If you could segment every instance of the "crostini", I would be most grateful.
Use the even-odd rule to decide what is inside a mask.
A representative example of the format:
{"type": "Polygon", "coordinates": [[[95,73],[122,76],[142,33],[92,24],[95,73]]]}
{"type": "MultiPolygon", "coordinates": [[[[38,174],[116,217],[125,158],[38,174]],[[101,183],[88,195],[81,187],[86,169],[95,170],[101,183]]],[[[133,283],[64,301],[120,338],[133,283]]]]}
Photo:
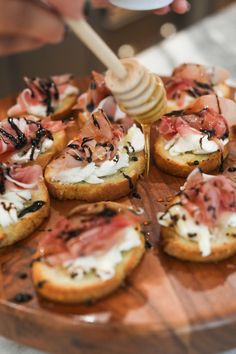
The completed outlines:
{"type": "Polygon", "coordinates": [[[176,176],[185,177],[197,166],[201,168],[204,172],[209,172],[221,167],[228,154],[229,138],[229,129],[236,121],[236,105],[233,101],[224,98],[220,98],[215,95],[203,96],[196,100],[194,104],[190,106],[185,110],[171,112],[165,115],[161,120],[158,129],[158,135],[155,142],[154,149],[154,157],[156,165],[166,173],[176,176]]]}
{"type": "Polygon", "coordinates": [[[28,116],[27,118],[23,117],[9,117],[1,121],[0,122],[0,158],[2,162],[24,164],[38,163],[43,169],[46,166],[53,156],[64,148],[67,142],[65,130],[65,124],[60,121],[55,122],[47,118],[40,121],[35,116],[28,116]]]}
{"type": "Polygon", "coordinates": [[[163,248],[166,253],[182,260],[198,262],[219,261],[228,258],[236,253],[236,192],[235,185],[230,179],[223,175],[215,176],[208,175],[201,173],[199,169],[195,169],[188,178],[180,193],[172,202],[166,212],[158,214],[158,220],[161,227],[161,235],[163,248]]]}
{"type": "Polygon", "coordinates": [[[43,180],[41,167],[37,165],[24,167],[12,165],[6,165],[1,163],[0,166],[0,247],[8,246],[20,240],[25,238],[33,232],[43,221],[49,215],[50,207],[48,192],[43,180]]]}
{"type": "Polygon", "coordinates": [[[92,71],[89,84],[87,91],[83,93],[79,96],[76,104],[73,109],[79,109],[79,125],[82,126],[89,118],[92,112],[98,109],[103,109],[111,123],[120,123],[128,127],[133,126],[134,120],[121,110],[111,92],[107,87],[105,83],[105,78],[103,74],[93,71],[92,71]]]}
{"type": "Polygon", "coordinates": [[[145,167],[144,148],[144,137],[142,132],[135,124],[125,132],[123,126],[116,124],[112,125],[105,114],[102,110],[98,110],[91,114],[90,118],[80,131],[78,137],[69,143],[65,149],[54,159],[50,162],[45,171],[45,177],[50,193],[55,197],[59,199],[77,199],[92,202],[106,200],[114,200],[129,194],[134,188],[139,177],[143,172],[145,167]]]}
{"type": "Polygon", "coordinates": [[[39,294],[50,300],[67,303],[91,301],[104,297],[118,288],[124,279],[139,263],[144,253],[144,238],[140,226],[140,217],[131,210],[120,204],[108,202],[102,202],[94,204],[82,205],[71,211],[67,217],[61,217],[50,232],[46,233],[40,240],[37,253],[33,262],[32,270],[33,282],[39,294]]]}
{"type": "Polygon", "coordinates": [[[42,79],[37,77],[32,79],[25,77],[24,80],[27,88],[22,91],[17,98],[17,103],[8,110],[8,115],[11,116],[33,115],[41,118],[50,116],[53,120],[61,119],[68,116],[76,102],[79,92],[78,87],[74,84],[73,77],[69,74],[58,76],[53,76],[46,79],[42,79]]]}
{"type": "Polygon", "coordinates": [[[209,94],[216,94],[220,97],[230,97],[230,89],[226,82],[229,77],[229,72],[224,68],[216,66],[205,66],[191,63],[187,63],[181,65],[174,69],[170,78],[165,82],[165,86],[167,94],[167,112],[183,109],[185,108],[198,97],[209,94]]]}

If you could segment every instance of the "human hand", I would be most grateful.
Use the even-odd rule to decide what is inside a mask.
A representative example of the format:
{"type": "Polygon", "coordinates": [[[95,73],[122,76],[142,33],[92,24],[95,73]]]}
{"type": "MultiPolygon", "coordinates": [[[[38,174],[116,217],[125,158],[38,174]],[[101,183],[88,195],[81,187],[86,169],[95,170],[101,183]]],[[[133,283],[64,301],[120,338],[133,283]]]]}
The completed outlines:
{"type": "MultiPolygon", "coordinates": [[[[186,0],[174,0],[172,4],[168,6],[152,11],[156,14],[165,14],[171,11],[172,10],[177,13],[180,14],[182,14],[188,11],[190,7],[190,5],[188,1],[186,0]]],[[[106,7],[110,5],[109,0],[91,0],[93,7],[106,7]]]]}
{"type": "Polygon", "coordinates": [[[162,8],[154,11],[155,14],[159,14],[162,15],[166,14],[172,10],[175,12],[179,14],[183,14],[190,10],[190,5],[188,1],[186,0],[174,0],[172,4],[168,6],[162,8]]]}
{"type": "Polygon", "coordinates": [[[4,55],[27,50],[37,48],[46,43],[57,43],[63,38],[64,26],[58,15],[47,7],[43,6],[39,1],[31,0],[0,0],[0,55],[4,55]]]}
{"type": "MultiPolygon", "coordinates": [[[[82,17],[85,0],[11,0],[0,0],[0,55],[4,55],[32,49],[38,48],[48,43],[57,43],[63,39],[64,31],[64,27],[63,16],[77,18],[82,17]]],[[[189,4],[187,0],[173,0],[175,1],[169,6],[154,12],[160,14],[166,13],[172,9],[178,13],[188,12],[189,4]]],[[[109,5],[109,0],[91,0],[93,7],[105,7],[109,5]]]]}

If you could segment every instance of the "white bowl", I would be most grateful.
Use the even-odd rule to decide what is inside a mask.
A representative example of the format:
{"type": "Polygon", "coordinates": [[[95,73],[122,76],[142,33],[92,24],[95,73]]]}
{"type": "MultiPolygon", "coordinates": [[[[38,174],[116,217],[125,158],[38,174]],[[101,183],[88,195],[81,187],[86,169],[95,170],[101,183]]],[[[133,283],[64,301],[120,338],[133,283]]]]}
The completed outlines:
{"type": "Polygon", "coordinates": [[[110,1],[112,4],[125,9],[134,10],[152,10],[161,8],[167,6],[174,1],[172,0],[110,0],[110,1]]]}

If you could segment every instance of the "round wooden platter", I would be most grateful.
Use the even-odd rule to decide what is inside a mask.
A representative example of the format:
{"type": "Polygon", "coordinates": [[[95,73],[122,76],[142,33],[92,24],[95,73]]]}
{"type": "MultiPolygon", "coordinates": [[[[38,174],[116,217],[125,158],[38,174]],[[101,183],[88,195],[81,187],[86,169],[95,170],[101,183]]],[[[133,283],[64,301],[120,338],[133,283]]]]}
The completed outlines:
{"type": "MultiPolygon", "coordinates": [[[[94,304],[72,305],[66,306],[53,303],[38,297],[31,282],[31,259],[43,230],[48,229],[58,213],[67,213],[77,202],[60,202],[52,200],[52,209],[50,217],[35,234],[23,241],[0,251],[0,283],[0,334],[19,342],[53,353],[114,354],[142,353],[149,354],[214,353],[233,348],[236,344],[235,330],[236,326],[236,256],[218,264],[202,265],[179,261],[162,253],[159,244],[159,229],[156,216],[157,212],[165,209],[172,198],[183,183],[183,179],[172,177],[162,173],[152,164],[148,179],[140,179],[138,186],[138,192],[142,198],[124,198],[121,202],[144,208],[147,216],[146,235],[153,247],[147,247],[146,253],[141,263],[118,291],[94,304]],[[18,305],[12,300],[18,292],[32,295],[32,300],[18,305]]],[[[0,101],[0,117],[4,117],[7,108],[14,102],[14,98],[7,98],[0,101]]],[[[225,165],[236,165],[236,143],[232,141],[230,156],[225,165]]]]}

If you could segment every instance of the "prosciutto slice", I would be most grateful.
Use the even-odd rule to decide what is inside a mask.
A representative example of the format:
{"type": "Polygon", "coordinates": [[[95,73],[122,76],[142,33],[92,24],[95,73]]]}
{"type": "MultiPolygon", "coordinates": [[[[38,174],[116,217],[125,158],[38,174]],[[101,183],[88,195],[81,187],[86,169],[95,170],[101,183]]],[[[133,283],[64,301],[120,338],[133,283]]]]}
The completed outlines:
{"type": "Polygon", "coordinates": [[[204,105],[201,110],[193,113],[189,110],[183,111],[177,111],[163,117],[160,124],[159,129],[159,133],[167,140],[172,139],[176,134],[180,134],[184,127],[185,132],[189,131],[190,134],[194,128],[198,132],[208,134],[209,138],[214,137],[219,138],[226,138],[228,135],[228,125],[226,120],[224,116],[218,113],[211,108],[206,108],[204,105]]]}
{"type": "Polygon", "coordinates": [[[126,227],[134,225],[140,222],[140,218],[132,212],[128,210],[119,212],[118,210],[107,207],[105,207],[99,212],[95,212],[81,211],[69,218],[61,217],[53,229],[53,231],[44,235],[39,244],[39,252],[46,260],[46,262],[52,266],[57,266],[68,260],[72,260],[78,257],[92,255],[101,252],[105,252],[119,242],[122,236],[122,232],[126,227]]]}
{"type": "Polygon", "coordinates": [[[80,166],[84,166],[89,163],[94,162],[98,164],[106,160],[110,160],[114,158],[118,149],[119,142],[124,135],[124,131],[123,127],[119,125],[111,124],[107,117],[102,110],[98,110],[91,114],[89,119],[80,131],[78,137],[69,143],[65,150],[62,152],[58,158],[51,162],[51,166],[55,169],[59,171],[66,169],[80,166]]]}
{"type": "Polygon", "coordinates": [[[188,64],[183,64],[176,68],[173,72],[171,78],[167,81],[165,85],[167,93],[167,97],[169,100],[174,99],[179,107],[185,106],[185,99],[187,95],[193,98],[197,98],[201,96],[215,93],[213,86],[225,82],[229,76],[229,71],[221,67],[215,66],[210,67],[197,64],[187,63],[188,64]]]}
{"type": "Polygon", "coordinates": [[[188,211],[197,223],[202,223],[210,227],[214,226],[222,213],[227,211],[232,212],[236,212],[236,193],[235,186],[231,180],[225,176],[221,175],[217,176],[211,176],[201,173],[199,169],[195,169],[189,176],[180,195],[181,203],[188,211]]]}
{"type": "Polygon", "coordinates": [[[64,129],[66,125],[60,121],[53,121],[49,118],[45,118],[45,119],[39,122],[36,117],[32,116],[28,116],[28,118],[15,118],[11,117],[7,118],[0,122],[0,155],[13,152],[22,150],[26,151],[31,148],[34,141],[37,142],[37,146],[40,146],[46,137],[53,140],[52,133],[55,133],[64,129]]]}
{"type": "Polygon", "coordinates": [[[91,77],[88,89],[86,92],[79,96],[78,101],[75,107],[74,106],[75,109],[79,109],[85,112],[93,112],[93,111],[103,99],[111,94],[109,89],[106,87],[105,83],[105,79],[103,75],[95,71],[93,71],[92,70],[91,77]]]}
{"type": "Polygon", "coordinates": [[[12,165],[0,164],[0,193],[2,194],[8,191],[18,189],[31,189],[35,187],[38,183],[41,178],[42,180],[42,168],[37,165],[24,167],[17,165],[12,165]]]}
{"type": "Polygon", "coordinates": [[[71,74],[65,74],[60,76],[54,76],[46,79],[34,78],[31,79],[27,77],[23,78],[27,87],[21,92],[17,98],[17,103],[7,111],[9,116],[16,116],[32,112],[32,107],[41,106],[45,107],[46,111],[45,117],[46,116],[53,114],[60,101],[60,97],[65,97],[69,91],[74,94],[78,94],[78,89],[73,83],[71,74]]]}

